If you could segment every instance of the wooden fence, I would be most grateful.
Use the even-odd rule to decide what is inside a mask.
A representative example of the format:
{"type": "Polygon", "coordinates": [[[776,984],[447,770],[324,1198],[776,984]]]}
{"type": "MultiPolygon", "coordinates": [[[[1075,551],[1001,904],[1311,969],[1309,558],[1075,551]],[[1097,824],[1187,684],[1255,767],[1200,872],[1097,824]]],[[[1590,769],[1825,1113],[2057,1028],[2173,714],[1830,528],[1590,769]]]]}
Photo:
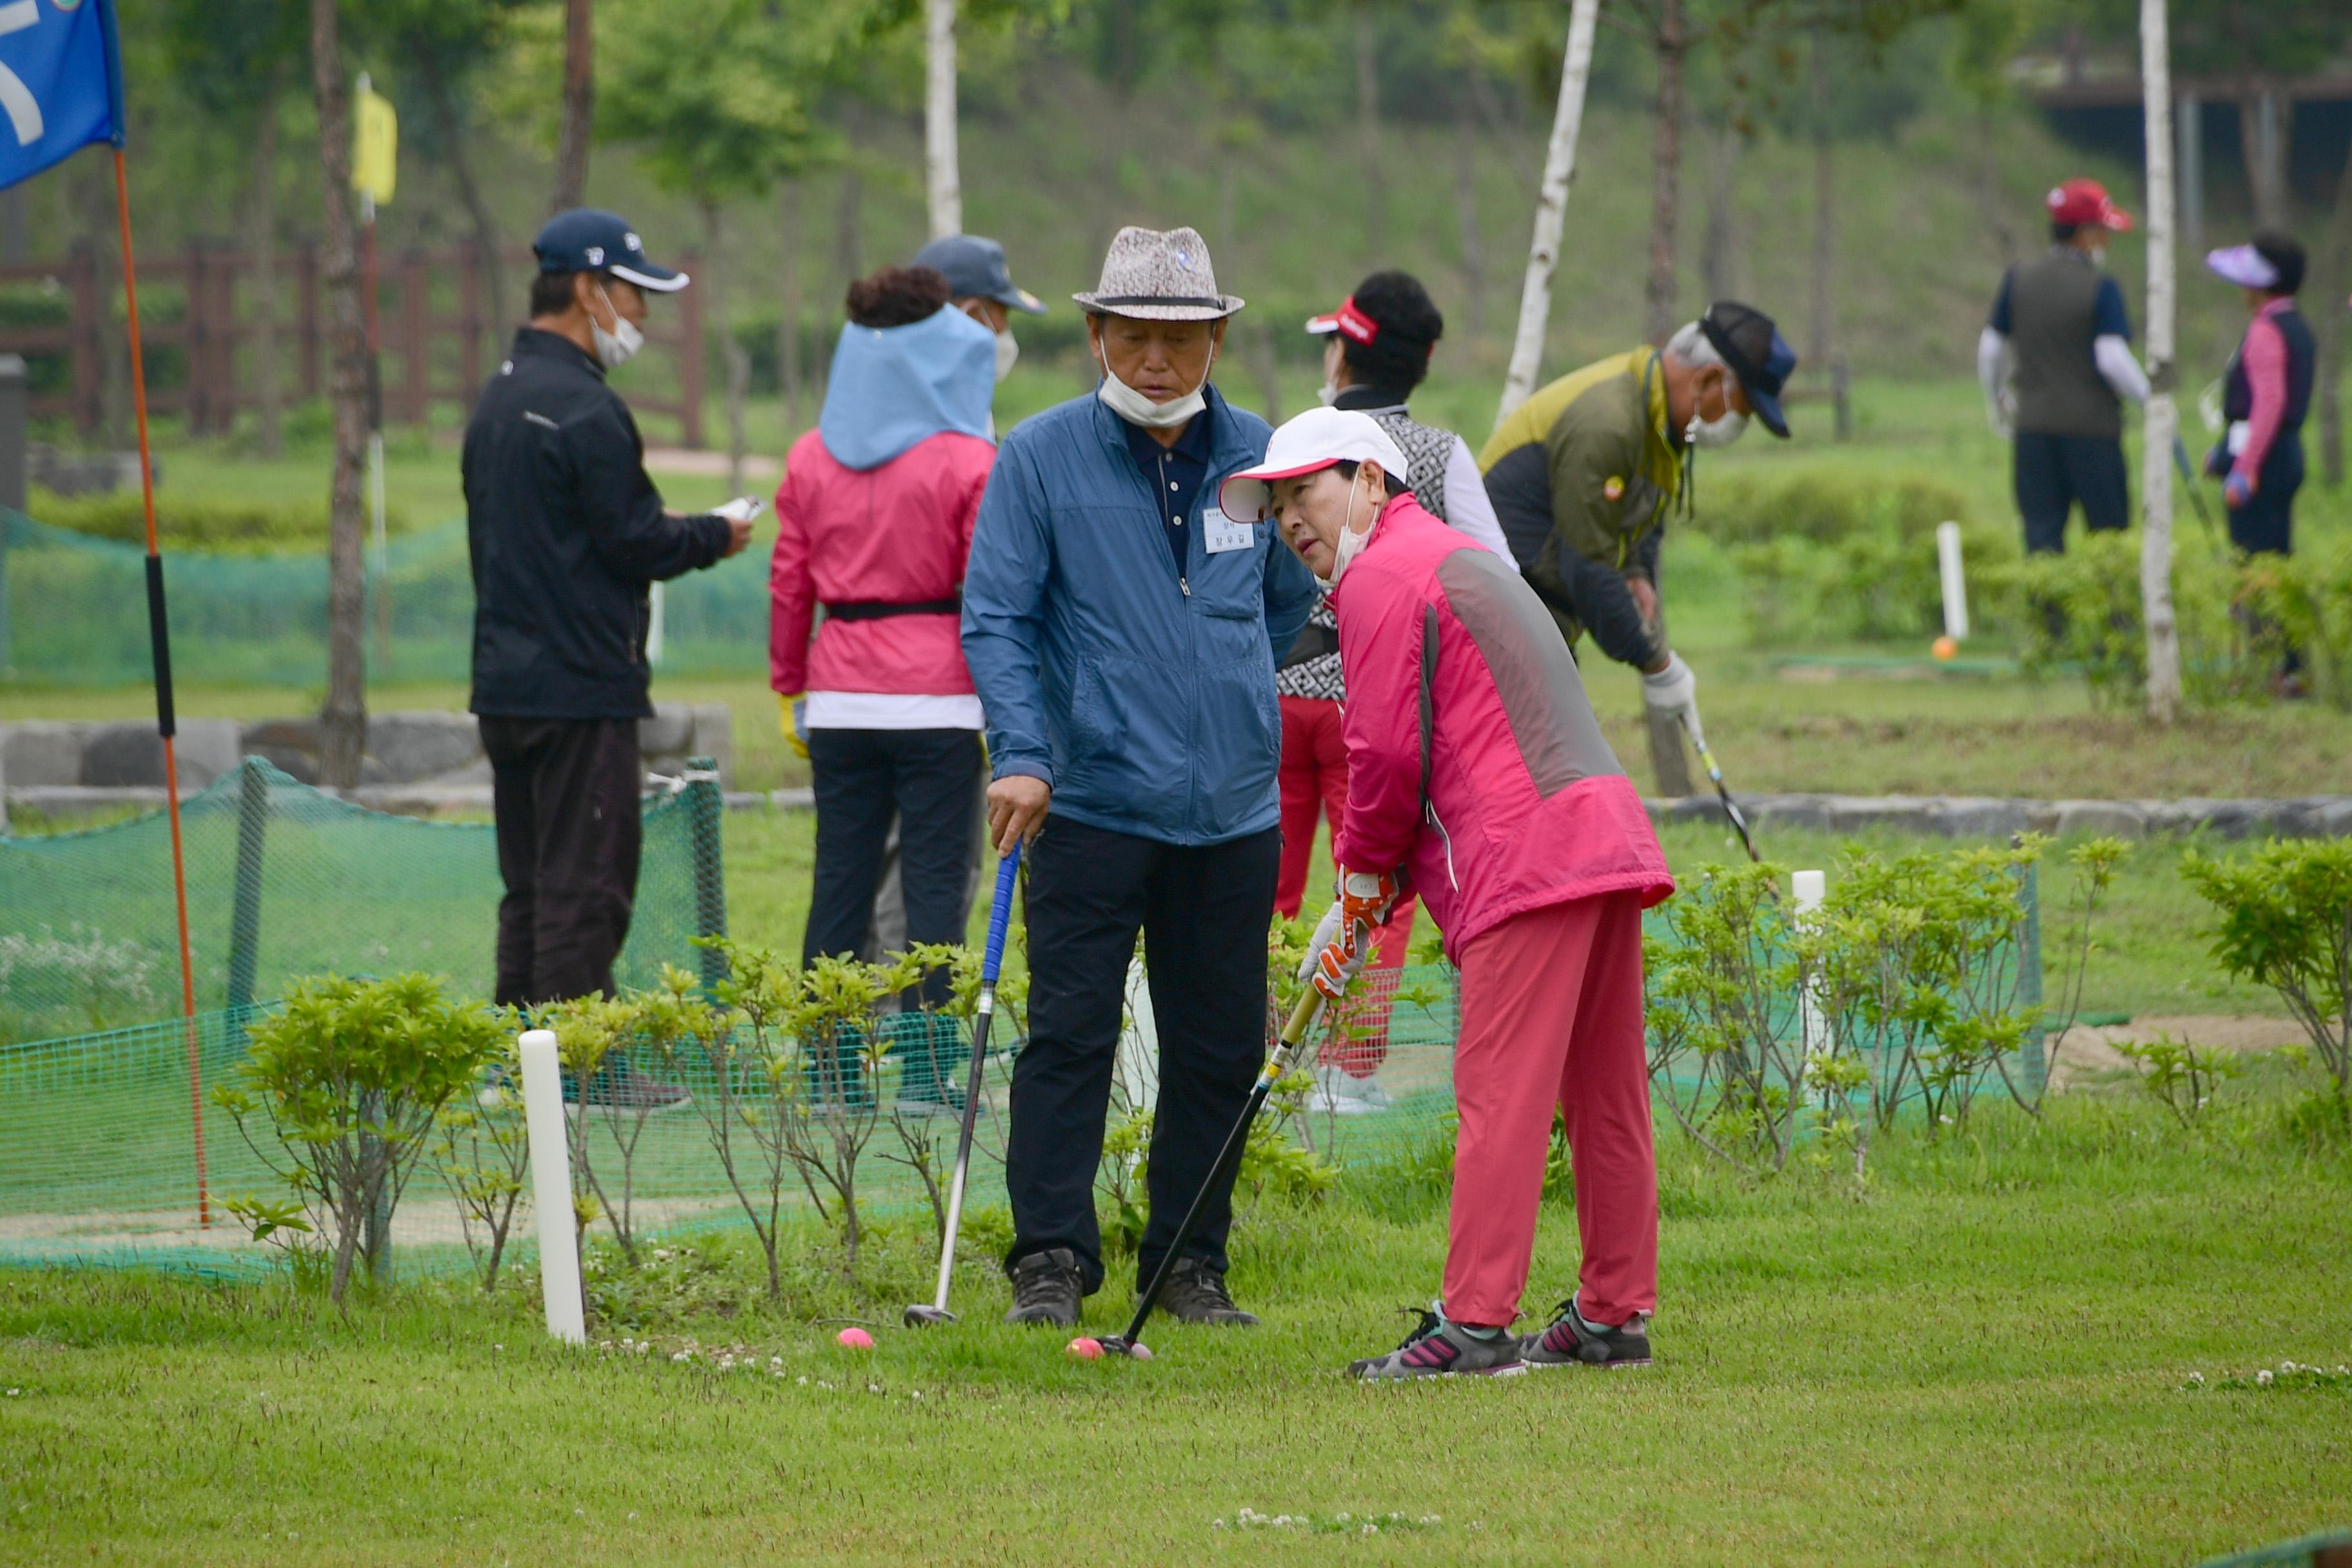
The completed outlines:
{"type": "MultiPolygon", "coordinates": [[[[503,319],[493,321],[484,305],[481,271],[470,248],[386,252],[379,256],[376,294],[383,420],[387,425],[425,425],[437,403],[466,411],[518,323],[535,262],[526,249],[502,257],[503,319]]],[[[141,258],[139,279],[151,407],[159,414],[182,416],[194,434],[220,434],[259,402],[257,291],[252,258],[227,244],[198,240],[175,257],[141,258]]],[[[58,262],[0,268],[0,291],[22,292],[27,283],[63,295],[62,321],[0,320],[0,350],[34,361],[37,390],[29,401],[34,417],[68,417],[84,435],[96,435],[105,416],[106,356],[123,308],[119,275],[85,242],[58,262]],[[40,374],[44,359],[66,374],[40,374]]],[[[659,300],[647,329],[649,376],[632,370],[629,400],[634,410],[675,420],[677,439],[689,448],[701,446],[706,346],[698,289],[659,300]]],[[[276,322],[281,396],[288,405],[324,394],[325,324],[319,247],[313,243],[287,246],[276,255],[276,322]]]]}

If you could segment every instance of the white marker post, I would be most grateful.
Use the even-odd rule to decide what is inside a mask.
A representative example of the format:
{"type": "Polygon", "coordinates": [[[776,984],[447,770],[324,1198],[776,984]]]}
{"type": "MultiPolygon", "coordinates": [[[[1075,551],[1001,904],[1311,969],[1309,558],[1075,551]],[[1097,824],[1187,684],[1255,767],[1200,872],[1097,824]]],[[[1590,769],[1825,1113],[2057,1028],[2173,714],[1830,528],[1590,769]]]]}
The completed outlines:
{"type": "MultiPolygon", "coordinates": [[[[1795,870],[1790,877],[1794,919],[1799,925],[1808,925],[1816,916],[1825,898],[1825,874],[1820,869],[1795,870]]],[[[1801,1026],[1804,1051],[1809,1058],[1827,1047],[1826,1028],[1816,1001],[1815,989],[1809,981],[1801,1000],[1801,1026]]]]}
{"type": "MultiPolygon", "coordinates": [[[[1956,643],[1965,640],[1969,634],[1962,552],[1961,529],[1956,521],[1938,523],[1936,532],[1940,572],[1945,634],[1956,643]]],[[[1807,873],[1817,878],[1820,873],[1807,873]]]]}
{"type": "Polygon", "coordinates": [[[540,1245],[540,1264],[547,1329],[551,1336],[572,1344],[584,1344],[584,1310],[569,1162],[558,1043],[554,1032],[537,1028],[520,1036],[520,1051],[540,1245]]]}

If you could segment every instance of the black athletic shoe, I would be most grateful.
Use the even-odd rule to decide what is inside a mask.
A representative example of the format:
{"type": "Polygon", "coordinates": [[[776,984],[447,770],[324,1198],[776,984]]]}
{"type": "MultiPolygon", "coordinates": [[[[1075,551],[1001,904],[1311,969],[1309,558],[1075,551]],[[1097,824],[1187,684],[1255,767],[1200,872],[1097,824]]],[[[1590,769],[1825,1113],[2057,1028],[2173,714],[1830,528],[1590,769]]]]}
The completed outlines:
{"type": "Polygon", "coordinates": [[[1638,1313],[1618,1327],[1589,1328],[1576,1309],[1575,1297],[1560,1304],[1554,1321],[1540,1333],[1528,1335],[1521,1343],[1521,1356],[1529,1366],[1586,1365],[1605,1368],[1633,1368],[1651,1365],[1652,1352],[1646,1331],[1649,1320],[1638,1313]]]}
{"type": "Polygon", "coordinates": [[[1527,1371],[1518,1337],[1505,1331],[1484,1338],[1445,1320],[1436,1311],[1421,1310],[1419,1323],[1393,1352],[1354,1362],[1349,1367],[1349,1375],[1371,1382],[1453,1375],[1516,1375],[1527,1371]]]}
{"type": "Polygon", "coordinates": [[[1259,1319],[1236,1306],[1228,1290],[1223,1273],[1197,1258],[1185,1258],[1176,1262],[1157,1307],[1181,1322],[1235,1327],[1257,1326],[1259,1319]]]}
{"type": "Polygon", "coordinates": [[[1069,1248],[1055,1248],[1021,1258],[1006,1270],[1013,1287],[1013,1303],[1003,1321],[1011,1323],[1026,1323],[1069,1327],[1076,1325],[1084,1287],[1075,1253],[1069,1248]]]}
{"type": "MultiPolygon", "coordinates": [[[[625,1058],[614,1058],[592,1074],[587,1083],[586,1101],[590,1106],[647,1113],[657,1113],[683,1109],[691,1103],[691,1093],[682,1087],[662,1083],[637,1072],[625,1058]]],[[[580,1101],[577,1080],[568,1072],[562,1078],[565,1103],[575,1107],[580,1101]]]]}

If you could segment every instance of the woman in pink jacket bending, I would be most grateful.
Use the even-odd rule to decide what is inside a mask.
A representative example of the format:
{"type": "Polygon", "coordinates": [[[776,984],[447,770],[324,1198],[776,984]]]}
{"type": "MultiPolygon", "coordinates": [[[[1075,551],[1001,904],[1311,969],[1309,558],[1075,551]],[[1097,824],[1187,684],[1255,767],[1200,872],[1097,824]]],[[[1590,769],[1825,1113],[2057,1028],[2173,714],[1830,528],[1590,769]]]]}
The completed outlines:
{"type": "MultiPolygon", "coordinates": [[[[865,943],[893,813],[898,816],[908,942],[959,942],[979,820],[982,713],[960,644],[961,593],[978,507],[995,454],[989,434],[997,353],[995,333],[950,304],[949,281],[931,268],[886,268],[852,285],[818,426],[793,444],[776,498],[778,533],[772,566],[772,679],[803,740],[814,774],[817,825],[813,897],[802,956],[857,955],[865,943]]],[[[902,1047],[901,1100],[942,1106],[954,1101],[955,1051],[943,1029],[936,1049],[902,1047]]],[[[845,1061],[816,1093],[857,1093],[855,1066],[845,1061]]],[[[919,1000],[934,1006],[948,996],[944,970],[925,977],[919,1000]]]]}
{"type": "Polygon", "coordinates": [[[1275,432],[1264,465],[1226,481],[1221,496],[1227,517],[1268,517],[1331,592],[1346,686],[1347,807],[1335,847],[1342,886],[1301,974],[1336,996],[1364,963],[1369,936],[1406,886],[1424,900],[1461,974],[1461,1026],[1454,1069],[1459,1119],[1448,1251],[1441,1300],[1398,1351],[1353,1363],[1354,1374],[1370,1379],[1519,1372],[1533,1364],[1646,1365],[1656,1286],[1656,1194],[1643,1018],[1642,911],[1674,889],[1641,801],[1601,734],[1572,659],[1550,616],[1509,564],[1425,512],[1406,489],[1404,454],[1367,415],[1318,408],[1275,432]],[[1511,1332],[1528,1276],[1554,1105],[1563,1113],[1573,1163],[1582,1256],[1579,1286],[1545,1330],[1522,1341],[1511,1332]]]}

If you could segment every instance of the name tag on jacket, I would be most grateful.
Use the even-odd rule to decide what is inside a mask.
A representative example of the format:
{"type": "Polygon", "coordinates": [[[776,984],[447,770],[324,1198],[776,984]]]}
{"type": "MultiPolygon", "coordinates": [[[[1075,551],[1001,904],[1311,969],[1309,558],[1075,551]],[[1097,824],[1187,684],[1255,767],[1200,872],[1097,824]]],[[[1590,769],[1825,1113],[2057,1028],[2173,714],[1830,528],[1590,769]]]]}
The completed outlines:
{"type": "Polygon", "coordinates": [[[1255,526],[1252,522],[1230,519],[1214,504],[1204,506],[1202,520],[1204,550],[1211,554],[1251,548],[1255,542],[1255,526]]]}

